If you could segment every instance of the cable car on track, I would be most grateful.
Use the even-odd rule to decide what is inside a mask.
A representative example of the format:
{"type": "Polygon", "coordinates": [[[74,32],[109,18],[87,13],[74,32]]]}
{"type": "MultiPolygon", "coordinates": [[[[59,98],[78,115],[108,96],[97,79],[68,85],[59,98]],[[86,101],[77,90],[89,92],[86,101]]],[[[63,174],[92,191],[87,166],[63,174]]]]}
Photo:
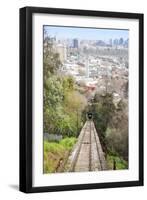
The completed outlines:
{"type": "Polygon", "coordinates": [[[88,112],[87,114],[87,118],[90,120],[93,118],[92,113],[93,112],[88,112]]]}

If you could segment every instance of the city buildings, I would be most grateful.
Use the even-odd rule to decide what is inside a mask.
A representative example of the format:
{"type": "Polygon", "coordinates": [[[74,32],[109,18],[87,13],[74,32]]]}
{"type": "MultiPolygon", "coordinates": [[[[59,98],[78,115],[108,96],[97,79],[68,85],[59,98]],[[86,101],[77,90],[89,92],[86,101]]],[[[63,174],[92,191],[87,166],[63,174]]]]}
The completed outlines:
{"type": "Polygon", "coordinates": [[[122,88],[126,88],[126,86],[128,79],[128,70],[129,66],[128,57],[128,49],[129,39],[125,40],[122,38],[112,40],[110,37],[110,40],[106,42],[101,40],[96,41],[94,40],[80,40],[76,38],[73,39],[69,38],[62,40],[56,40],[56,38],[53,38],[53,45],[55,50],[59,55],[62,65],[61,72],[63,74],[72,76],[77,84],[84,89],[86,94],[88,93],[90,97],[94,96],[95,92],[110,92],[114,93],[114,96],[117,100],[124,97],[125,92],[123,92],[122,88]]]}

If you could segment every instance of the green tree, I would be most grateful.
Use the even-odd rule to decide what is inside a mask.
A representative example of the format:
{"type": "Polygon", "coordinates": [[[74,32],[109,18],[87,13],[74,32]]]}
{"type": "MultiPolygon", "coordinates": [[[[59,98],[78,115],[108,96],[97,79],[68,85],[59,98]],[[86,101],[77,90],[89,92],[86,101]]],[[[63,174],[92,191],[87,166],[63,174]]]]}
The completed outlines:
{"type": "Polygon", "coordinates": [[[56,53],[54,45],[52,39],[45,35],[44,40],[44,45],[43,72],[44,76],[43,105],[44,103],[43,110],[44,132],[55,134],[61,134],[64,136],[77,136],[77,131],[81,128],[83,119],[82,117],[82,113],[86,104],[86,98],[77,91],[75,85],[75,81],[71,76],[67,76],[63,74],[59,74],[61,63],[59,59],[59,55],[56,53]]]}
{"type": "Polygon", "coordinates": [[[53,44],[52,38],[48,37],[49,36],[44,36],[43,45],[43,70],[44,80],[45,80],[50,76],[50,72],[52,74],[56,72],[61,66],[62,64],[59,58],[59,54],[57,53],[54,45],[53,44]]]}
{"type": "Polygon", "coordinates": [[[94,121],[97,129],[100,136],[100,139],[102,143],[105,152],[109,154],[120,156],[122,158],[127,161],[128,159],[128,111],[127,107],[128,103],[127,101],[120,100],[115,106],[113,99],[113,95],[109,93],[107,93],[104,95],[96,94],[94,100],[94,101],[91,107],[92,111],[94,114],[94,121]]]}

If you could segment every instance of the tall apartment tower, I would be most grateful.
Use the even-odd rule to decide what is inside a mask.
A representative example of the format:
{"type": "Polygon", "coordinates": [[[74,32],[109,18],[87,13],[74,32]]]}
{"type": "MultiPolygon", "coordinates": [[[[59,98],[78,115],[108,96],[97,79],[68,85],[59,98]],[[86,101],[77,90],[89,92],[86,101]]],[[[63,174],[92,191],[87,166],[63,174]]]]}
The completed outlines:
{"type": "Polygon", "coordinates": [[[73,42],[73,46],[74,48],[78,48],[78,39],[74,39],[73,42]]]}
{"type": "Polygon", "coordinates": [[[66,60],[67,56],[67,51],[66,46],[62,44],[58,44],[56,47],[56,51],[59,53],[60,61],[63,62],[66,60]]]}

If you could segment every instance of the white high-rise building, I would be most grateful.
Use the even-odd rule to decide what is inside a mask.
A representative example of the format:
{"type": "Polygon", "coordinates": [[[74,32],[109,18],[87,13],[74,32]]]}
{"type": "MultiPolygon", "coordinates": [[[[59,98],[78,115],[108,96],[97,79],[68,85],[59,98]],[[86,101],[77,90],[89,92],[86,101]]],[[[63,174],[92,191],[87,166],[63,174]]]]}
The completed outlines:
{"type": "Polygon", "coordinates": [[[56,47],[56,51],[60,54],[59,55],[61,62],[64,62],[67,58],[67,53],[66,46],[62,44],[58,44],[56,47]]]}

